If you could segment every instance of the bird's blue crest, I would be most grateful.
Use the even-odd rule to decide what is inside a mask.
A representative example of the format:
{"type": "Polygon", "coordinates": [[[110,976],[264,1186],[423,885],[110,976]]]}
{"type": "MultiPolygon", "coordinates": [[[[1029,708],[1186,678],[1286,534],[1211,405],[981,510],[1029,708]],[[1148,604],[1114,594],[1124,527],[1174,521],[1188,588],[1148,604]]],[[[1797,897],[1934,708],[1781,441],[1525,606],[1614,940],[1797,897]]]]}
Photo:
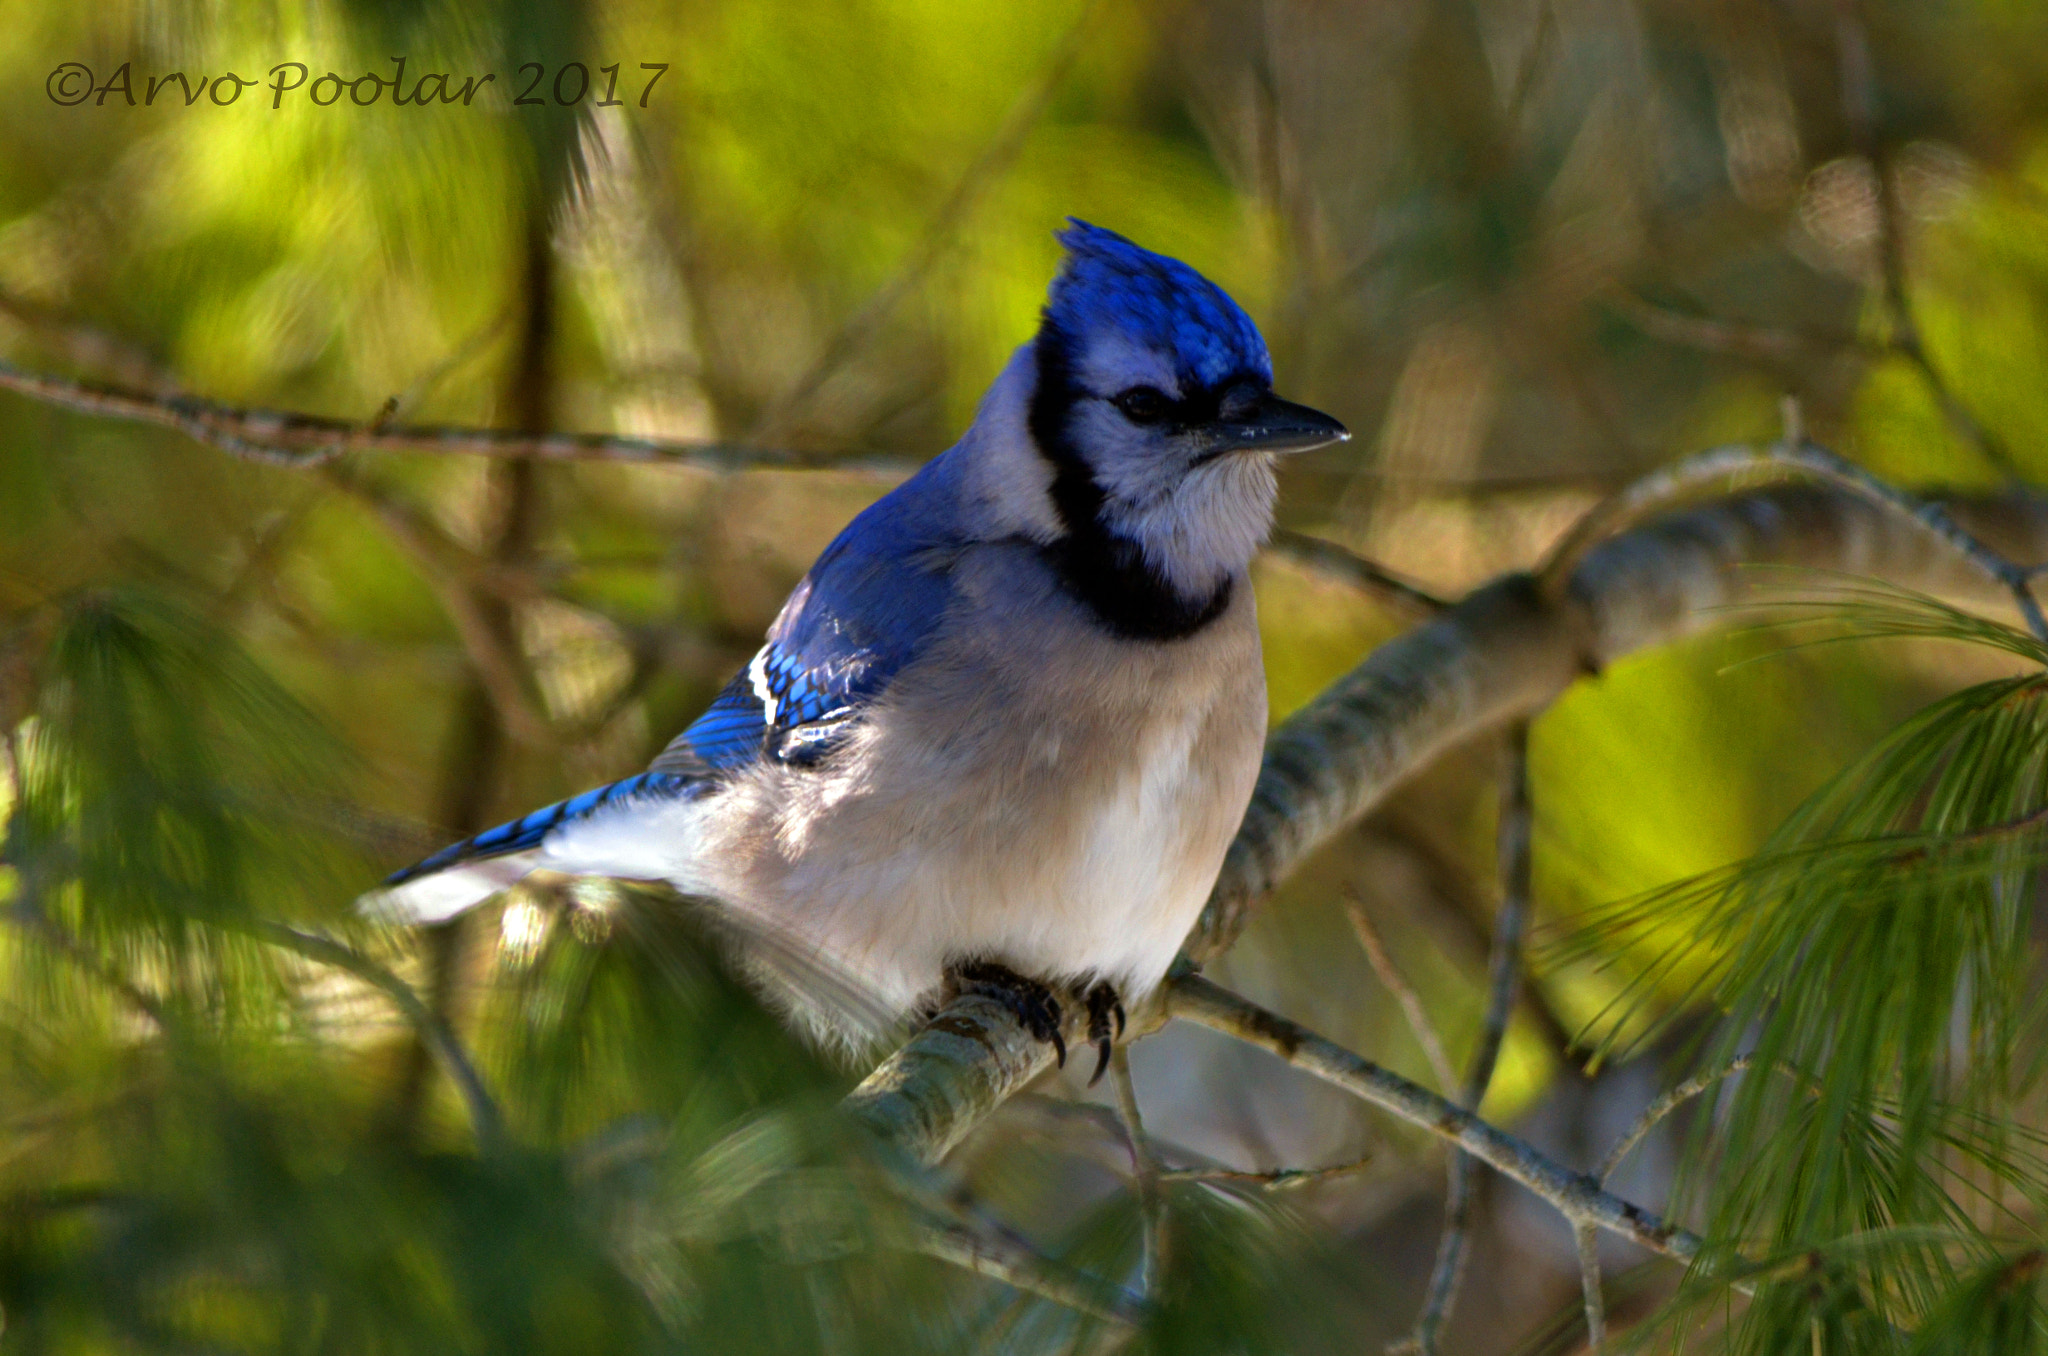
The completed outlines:
{"type": "Polygon", "coordinates": [[[1101,329],[1116,329],[1140,344],[1173,354],[1176,367],[1205,386],[1248,373],[1270,383],[1271,367],[1267,349],[1253,322],[1225,292],[1181,261],[1146,250],[1114,232],[1071,217],[1071,226],[1057,235],[1068,252],[1064,268],[1052,285],[1044,315],[1045,324],[1074,341],[1101,329]]]}

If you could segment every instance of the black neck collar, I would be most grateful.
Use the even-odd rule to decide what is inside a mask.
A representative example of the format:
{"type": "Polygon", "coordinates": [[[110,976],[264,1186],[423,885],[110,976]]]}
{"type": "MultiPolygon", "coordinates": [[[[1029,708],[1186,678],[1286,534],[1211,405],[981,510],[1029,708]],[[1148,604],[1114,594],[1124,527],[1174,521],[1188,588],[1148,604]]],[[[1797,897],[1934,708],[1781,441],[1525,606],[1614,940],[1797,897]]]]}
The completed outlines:
{"type": "Polygon", "coordinates": [[[1029,415],[1029,430],[1038,449],[1055,470],[1051,494],[1065,534],[1042,549],[1055,567],[1064,586],[1112,632],[1127,639],[1167,641],[1188,637],[1215,621],[1230,603],[1234,580],[1227,577],[1208,594],[1192,598],[1180,592],[1145,559],[1139,544],[1110,530],[1103,522],[1104,492],[1071,439],[1069,413],[1083,393],[1073,375],[1067,338],[1047,323],[1035,343],[1036,384],[1029,415]]]}

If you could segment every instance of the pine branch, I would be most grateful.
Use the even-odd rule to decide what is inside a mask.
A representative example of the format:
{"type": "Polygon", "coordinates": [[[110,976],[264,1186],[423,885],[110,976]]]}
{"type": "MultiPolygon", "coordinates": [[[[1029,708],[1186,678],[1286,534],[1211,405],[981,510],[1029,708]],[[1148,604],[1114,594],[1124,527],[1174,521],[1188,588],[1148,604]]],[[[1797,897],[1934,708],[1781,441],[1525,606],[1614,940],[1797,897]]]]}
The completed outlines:
{"type": "Polygon", "coordinates": [[[66,928],[38,907],[31,896],[20,899],[6,910],[5,917],[23,931],[31,935],[113,993],[161,1032],[168,1034],[173,1026],[171,1016],[160,999],[142,988],[115,964],[82,942],[66,928]]]}

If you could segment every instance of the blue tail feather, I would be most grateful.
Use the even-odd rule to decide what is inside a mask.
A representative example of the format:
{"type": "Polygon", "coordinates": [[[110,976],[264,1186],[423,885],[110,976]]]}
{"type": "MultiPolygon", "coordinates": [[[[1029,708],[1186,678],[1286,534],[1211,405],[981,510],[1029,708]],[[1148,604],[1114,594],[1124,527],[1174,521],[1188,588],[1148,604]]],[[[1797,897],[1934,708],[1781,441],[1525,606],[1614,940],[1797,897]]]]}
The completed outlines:
{"type": "Polygon", "coordinates": [[[646,795],[679,796],[702,784],[701,779],[687,774],[648,772],[623,779],[539,809],[519,819],[495,827],[443,849],[387,878],[385,884],[392,887],[464,861],[509,854],[538,846],[549,832],[564,822],[585,816],[616,800],[646,795]]]}

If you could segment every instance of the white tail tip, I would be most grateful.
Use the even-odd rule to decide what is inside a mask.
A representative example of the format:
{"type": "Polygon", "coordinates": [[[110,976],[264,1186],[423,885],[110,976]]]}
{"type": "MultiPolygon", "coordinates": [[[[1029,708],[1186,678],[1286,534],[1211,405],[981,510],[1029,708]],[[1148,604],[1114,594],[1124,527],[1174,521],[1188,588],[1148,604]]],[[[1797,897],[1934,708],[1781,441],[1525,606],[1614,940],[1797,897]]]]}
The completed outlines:
{"type": "Polygon", "coordinates": [[[457,863],[443,870],[391,887],[367,892],[356,900],[357,912],[373,919],[400,924],[438,923],[458,915],[511,886],[537,867],[540,853],[536,850],[457,863]]]}

